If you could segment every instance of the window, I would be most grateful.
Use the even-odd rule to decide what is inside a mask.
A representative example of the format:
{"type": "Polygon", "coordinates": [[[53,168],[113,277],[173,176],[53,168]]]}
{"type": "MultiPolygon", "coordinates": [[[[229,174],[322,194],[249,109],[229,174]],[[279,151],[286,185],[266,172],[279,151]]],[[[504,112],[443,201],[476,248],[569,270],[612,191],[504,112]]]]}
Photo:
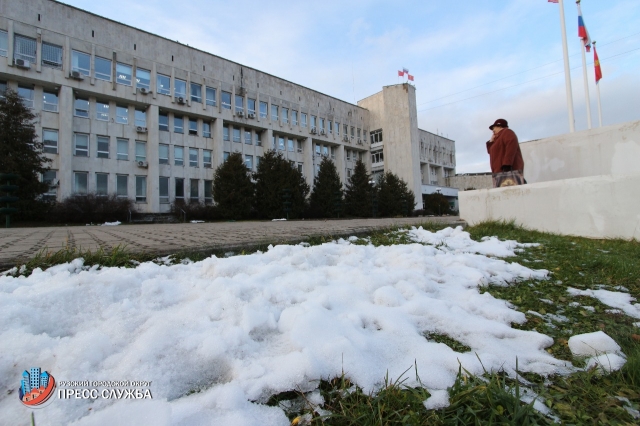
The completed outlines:
{"type": "Polygon", "coordinates": [[[162,204],[168,204],[169,202],[169,177],[159,177],[159,202],[162,204]]]}
{"type": "Polygon", "coordinates": [[[248,114],[254,114],[255,116],[256,110],[256,100],[254,99],[248,98],[247,101],[247,110],[248,114]]]}
{"type": "Polygon", "coordinates": [[[324,130],[325,128],[325,120],[324,118],[320,118],[320,130],[324,130]]]}
{"type": "Polygon", "coordinates": [[[147,90],[150,90],[150,86],[151,72],[148,70],[143,69],[139,68],[136,68],[136,87],[139,88],[143,88],[147,90]]]}
{"type": "Polygon", "coordinates": [[[116,178],[116,193],[117,197],[124,197],[124,198],[128,197],[128,176],[126,175],[117,175],[116,178]]]}
{"type": "Polygon", "coordinates": [[[319,145],[315,145],[315,154],[316,156],[320,156],[321,154],[321,146],[319,145]]]}
{"type": "Polygon", "coordinates": [[[128,150],[129,142],[127,139],[117,139],[117,159],[120,160],[128,160],[129,148],[128,150]]]}
{"type": "Polygon", "coordinates": [[[383,152],[381,149],[380,151],[376,151],[371,153],[372,159],[372,163],[377,163],[382,162],[384,161],[383,152]]]}
{"type": "Polygon", "coordinates": [[[95,78],[100,80],[111,81],[112,61],[108,59],[96,57],[94,62],[95,66],[94,74],[95,72],[95,78]]]}
{"type": "Polygon", "coordinates": [[[348,136],[348,126],[346,123],[344,126],[344,135],[347,136],[348,136]]]}
{"type": "Polygon", "coordinates": [[[245,130],[244,133],[245,144],[252,144],[252,142],[251,131],[249,131],[245,130]]]}
{"type": "Polygon", "coordinates": [[[336,135],[339,135],[340,133],[340,123],[336,122],[335,125],[335,129],[336,135]]]}
{"type": "Polygon", "coordinates": [[[132,84],[132,66],[126,64],[120,63],[116,63],[116,83],[131,86],[132,84]]]}
{"type": "Polygon", "coordinates": [[[99,195],[107,195],[108,193],[108,174],[104,173],[96,173],[96,194],[99,195]]]}
{"type": "Polygon", "coordinates": [[[199,197],[199,181],[196,179],[190,179],[190,199],[193,201],[198,201],[199,197]]]}
{"type": "Polygon", "coordinates": [[[285,149],[285,141],[283,137],[278,137],[278,149],[282,151],[286,150],[285,149]]]}
{"type": "Polygon", "coordinates": [[[135,144],[135,156],[136,154],[135,161],[138,162],[142,162],[146,161],[146,143],[142,141],[136,141],[135,144]]]}
{"type": "Polygon", "coordinates": [[[1,30],[0,31],[0,56],[7,57],[8,55],[8,35],[7,31],[1,30]]]}
{"type": "Polygon", "coordinates": [[[276,105],[271,104],[271,116],[272,114],[271,120],[274,121],[278,121],[279,115],[279,107],[276,105]]]}
{"type": "Polygon", "coordinates": [[[228,157],[229,159],[230,153],[225,151],[224,153],[223,151],[223,162],[227,161],[228,157]]]}
{"type": "Polygon", "coordinates": [[[328,133],[331,134],[332,132],[332,122],[330,121],[327,122],[328,128],[328,133]]]}
{"type": "Polygon", "coordinates": [[[284,108],[284,106],[281,111],[281,119],[284,124],[287,124],[288,122],[288,112],[289,112],[288,108],[284,108]]]}
{"type": "Polygon", "coordinates": [[[74,155],[77,156],[88,157],[89,149],[89,135],[76,133],[74,136],[74,155]]]}
{"type": "Polygon", "coordinates": [[[312,129],[316,129],[317,127],[317,117],[312,115],[311,117],[310,128],[312,129]]]}
{"type": "Polygon", "coordinates": [[[146,180],[146,176],[136,176],[136,202],[146,202],[147,186],[146,180]]]}
{"type": "Polygon", "coordinates": [[[58,112],[58,105],[59,101],[57,92],[43,91],[43,110],[51,112],[58,112]]]}
{"type": "Polygon", "coordinates": [[[243,96],[235,95],[235,109],[236,113],[243,113],[244,111],[244,100],[243,96]]]}
{"type": "Polygon", "coordinates": [[[213,181],[211,180],[205,180],[204,183],[204,192],[205,204],[212,204],[212,187],[213,181]]]}
{"type": "Polygon", "coordinates": [[[255,142],[256,146],[262,146],[261,136],[261,132],[256,131],[255,136],[255,142]]]}
{"type": "Polygon", "coordinates": [[[302,141],[298,140],[297,143],[297,151],[298,153],[302,153],[303,151],[303,146],[302,141]]]}
{"type": "Polygon", "coordinates": [[[301,113],[301,126],[304,128],[308,127],[307,126],[307,114],[305,113],[301,113]]]}
{"type": "Polygon", "coordinates": [[[49,185],[47,191],[43,195],[43,199],[48,200],[55,200],[57,196],[57,185],[53,182],[57,180],[57,171],[53,170],[48,170],[42,174],[42,182],[49,185]]]}
{"type": "Polygon", "coordinates": [[[361,139],[361,129],[359,128],[357,128],[357,138],[360,139],[361,139]]]}
{"type": "Polygon", "coordinates": [[[347,161],[350,161],[351,159],[351,151],[349,150],[345,150],[346,152],[346,157],[347,161]]]}
{"type": "Polygon", "coordinates": [[[324,157],[328,157],[329,155],[329,147],[327,146],[322,146],[322,154],[324,157]]]}
{"type": "Polygon", "coordinates": [[[157,93],[170,96],[171,92],[171,83],[170,85],[171,80],[169,76],[164,75],[160,74],[157,74],[157,83],[156,87],[157,93]]]}
{"type": "Polygon", "coordinates": [[[251,155],[245,155],[245,166],[246,166],[248,170],[253,170],[253,156],[251,155]]]}
{"type": "Polygon", "coordinates": [[[183,133],[184,131],[184,122],[182,117],[180,117],[174,116],[174,132],[177,133],[183,133]]]}
{"type": "Polygon", "coordinates": [[[18,94],[20,97],[25,107],[28,108],[33,109],[34,107],[34,91],[33,87],[29,87],[19,86],[18,89],[18,94]]]}
{"type": "Polygon", "coordinates": [[[105,136],[97,136],[97,158],[109,158],[109,137],[105,136]]]}
{"type": "Polygon", "coordinates": [[[102,121],[109,121],[110,116],[109,115],[109,104],[100,101],[96,101],[96,119],[102,121]]]}
{"type": "Polygon", "coordinates": [[[223,141],[230,141],[229,127],[224,127],[223,130],[223,141]]]}
{"type": "Polygon", "coordinates": [[[7,85],[6,81],[0,81],[0,99],[5,99],[5,93],[7,89],[7,85]]]}
{"type": "Polygon", "coordinates": [[[168,114],[166,113],[159,113],[159,130],[162,131],[169,131],[169,121],[168,114]]]}
{"type": "Polygon", "coordinates": [[[198,133],[198,124],[197,119],[195,119],[189,118],[189,134],[192,135],[197,135],[198,133]]]}
{"type": "Polygon", "coordinates": [[[210,150],[203,150],[203,167],[206,168],[212,168],[212,151],[210,150]]]}
{"type": "Polygon", "coordinates": [[[351,138],[353,139],[355,135],[355,129],[352,125],[351,127],[351,138]]]}
{"type": "Polygon", "coordinates": [[[116,123],[124,124],[128,124],[129,113],[128,112],[128,108],[127,106],[123,106],[117,105],[116,108],[116,123]]]}
{"type": "Polygon", "coordinates": [[[88,99],[76,98],[74,102],[74,115],[78,117],[88,118],[89,116],[89,103],[88,99]]]}
{"type": "Polygon", "coordinates": [[[174,95],[177,99],[181,97],[186,100],[187,99],[186,92],[186,81],[182,80],[176,78],[174,81],[175,82],[174,95]]]}
{"type": "Polygon", "coordinates": [[[43,129],[43,152],[47,153],[58,154],[58,130],[49,130],[43,129]]]}
{"type": "Polygon", "coordinates": [[[60,69],[62,68],[62,56],[63,52],[62,47],[44,42],[42,44],[42,57],[41,62],[43,66],[55,68],[60,69]]]}
{"type": "Polygon", "coordinates": [[[372,144],[380,142],[383,142],[383,136],[382,129],[377,129],[379,130],[372,131],[370,134],[370,139],[372,144]]]}
{"type": "Polygon", "coordinates": [[[294,141],[292,139],[288,139],[288,151],[290,152],[294,152],[294,141]]]}
{"type": "Polygon", "coordinates": [[[169,145],[163,144],[159,144],[159,164],[169,164],[169,145]]]}
{"type": "Polygon", "coordinates": [[[36,62],[36,40],[31,38],[15,34],[14,37],[14,60],[21,59],[30,63],[35,64],[36,62]]]}
{"type": "Polygon", "coordinates": [[[214,88],[206,87],[206,104],[208,105],[215,106],[217,105],[216,98],[216,89],[214,88]]]}
{"type": "Polygon", "coordinates": [[[292,110],[291,115],[292,121],[292,125],[297,126],[298,124],[298,111],[292,110]]]}
{"type": "Polygon", "coordinates": [[[182,178],[175,178],[175,198],[178,199],[183,199],[184,197],[184,179],[182,178]]]}
{"type": "Polygon", "coordinates": [[[260,118],[267,118],[267,112],[268,106],[267,102],[260,101],[260,118]]]}
{"type": "Polygon", "coordinates": [[[351,178],[352,174],[352,169],[347,169],[347,178],[351,178]]]}
{"type": "Polygon", "coordinates": [[[225,109],[231,109],[231,93],[224,91],[222,91],[221,96],[222,108],[225,109]]]}
{"type": "Polygon", "coordinates": [[[87,186],[88,180],[88,172],[74,172],[74,192],[77,194],[87,194],[88,190],[87,186]]]}
{"type": "Polygon", "coordinates": [[[196,148],[189,148],[189,159],[190,167],[198,167],[199,160],[198,157],[198,149],[196,148]]]}
{"type": "Polygon", "coordinates": [[[302,175],[303,171],[303,164],[305,163],[298,163],[297,168],[299,173],[300,172],[302,175]]]}
{"type": "Polygon", "coordinates": [[[82,74],[86,76],[90,76],[90,55],[85,53],[72,50],[72,71],[77,71],[82,74]]]}
{"type": "Polygon", "coordinates": [[[234,127],[233,130],[233,142],[237,142],[240,143],[241,141],[240,128],[234,127]]]}
{"type": "Polygon", "coordinates": [[[174,146],[174,165],[179,166],[183,166],[184,164],[184,148],[181,146],[174,146]]]}
{"type": "Polygon", "coordinates": [[[335,159],[335,147],[331,147],[331,157],[334,161],[335,159]]]}
{"type": "Polygon", "coordinates": [[[211,126],[210,122],[203,121],[203,137],[207,138],[211,138],[211,126]]]}
{"type": "Polygon", "coordinates": [[[202,103],[202,85],[194,83],[191,83],[190,91],[191,97],[191,101],[194,102],[202,103]]]}

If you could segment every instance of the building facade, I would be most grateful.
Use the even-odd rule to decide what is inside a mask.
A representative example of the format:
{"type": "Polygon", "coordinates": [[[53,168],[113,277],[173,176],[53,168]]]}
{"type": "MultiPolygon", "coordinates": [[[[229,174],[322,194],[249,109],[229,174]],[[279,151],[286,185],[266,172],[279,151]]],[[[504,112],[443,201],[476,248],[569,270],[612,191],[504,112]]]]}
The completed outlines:
{"type": "Polygon", "coordinates": [[[419,209],[422,196],[455,169],[455,151],[454,142],[418,129],[414,86],[406,84],[384,87],[383,91],[354,105],[257,70],[64,4],[48,0],[31,0],[27,2],[0,0],[0,87],[16,90],[26,104],[37,114],[36,131],[43,142],[46,155],[52,159],[51,170],[43,178],[52,185],[47,196],[60,200],[77,193],[115,194],[135,200],[137,209],[146,213],[166,212],[174,200],[189,200],[211,203],[213,172],[233,151],[241,153],[249,170],[255,170],[266,150],[276,149],[301,171],[311,186],[322,157],[330,156],[345,183],[360,158],[372,172],[391,171],[405,179],[416,194],[416,204],[419,209]]]}

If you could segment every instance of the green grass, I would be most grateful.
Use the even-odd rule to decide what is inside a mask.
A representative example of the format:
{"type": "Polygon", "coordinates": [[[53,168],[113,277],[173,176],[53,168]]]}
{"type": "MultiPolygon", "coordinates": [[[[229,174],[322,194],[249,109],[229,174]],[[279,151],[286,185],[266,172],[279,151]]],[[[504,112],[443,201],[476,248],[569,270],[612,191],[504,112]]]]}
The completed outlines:
{"type": "MultiPolygon", "coordinates": [[[[629,414],[628,409],[640,410],[640,330],[632,325],[640,320],[608,312],[609,307],[590,297],[573,297],[566,292],[568,287],[580,289],[602,289],[627,292],[640,300],[640,245],[637,241],[601,240],[562,236],[528,230],[507,222],[489,222],[466,229],[476,241],[487,236],[496,236],[502,240],[540,243],[537,247],[528,248],[505,261],[519,263],[530,268],[550,270],[550,280],[520,282],[510,286],[488,286],[479,290],[510,302],[515,309],[524,313],[528,321],[522,324],[511,324],[515,328],[538,331],[552,337],[555,343],[546,350],[557,358],[569,361],[578,367],[584,366],[584,360],[573,357],[566,343],[571,335],[602,330],[615,340],[627,356],[627,363],[620,371],[603,375],[599,370],[579,371],[568,376],[541,377],[534,374],[521,374],[527,385],[562,424],[596,424],[629,425],[639,423],[629,414]]],[[[461,370],[450,391],[450,406],[440,410],[426,410],[422,402],[429,397],[427,389],[406,387],[404,379],[386,380],[381,390],[374,394],[366,394],[345,376],[319,381],[318,388],[326,402],[320,407],[313,407],[306,399],[306,394],[294,389],[271,397],[269,404],[288,407],[287,412],[291,420],[306,415],[307,424],[344,425],[433,425],[545,424],[553,422],[551,418],[543,416],[515,396],[521,390],[518,381],[497,372],[474,378],[461,370]]],[[[51,253],[42,252],[26,264],[22,274],[27,274],[36,267],[46,267],[83,257],[86,265],[132,267],[135,263],[155,259],[158,255],[130,252],[124,246],[108,251],[87,252],[66,249],[51,253]]],[[[390,245],[411,243],[406,233],[395,227],[362,235],[354,244],[390,245]]],[[[206,251],[185,251],[171,256],[175,264],[187,258],[196,262],[213,254],[223,258],[230,250],[206,251]]],[[[427,339],[446,344],[457,352],[467,352],[469,348],[445,335],[426,335],[427,339]]],[[[313,246],[335,240],[335,236],[310,237],[305,241],[313,246]]],[[[234,250],[233,255],[251,254],[258,250],[266,251],[268,243],[246,249],[234,250]]],[[[434,231],[447,226],[425,222],[423,228],[434,231]]]]}

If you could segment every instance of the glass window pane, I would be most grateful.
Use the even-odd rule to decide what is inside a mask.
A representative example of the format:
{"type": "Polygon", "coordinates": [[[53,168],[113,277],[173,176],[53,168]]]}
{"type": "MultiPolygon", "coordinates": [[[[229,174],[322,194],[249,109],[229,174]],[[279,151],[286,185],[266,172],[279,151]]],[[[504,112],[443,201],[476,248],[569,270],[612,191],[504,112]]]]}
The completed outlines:
{"type": "Polygon", "coordinates": [[[44,143],[43,151],[46,153],[58,154],[58,130],[48,130],[44,129],[43,132],[43,145],[44,143]]]}
{"type": "Polygon", "coordinates": [[[169,178],[167,177],[159,177],[159,193],[160,203],[169,203],[169,178]]]}
{"type": "Polygon", "coordinates": [[[163,144],[159,144],[159,164],[169,164],[169,145],[163,144]]]}
{"type": "Polygon", "coordinates": [[[96,79],[104,80],[107,81],[111,81],[112,64],[111,60],[98,57],[95,57],[95,75],[96,79]]]}
{"type": "Polygon", "coordinates": [[[35,39],[15,34],[14,37],[14,59],[16,60],[20,59],[28,62],[32,64],[36,63],[36,46],[37,44],[35,39]]]}
{"type": "Polygon", "coordinates": [[[245,130],[244,134],[245,144],[252,144],[252,142],[251,131],[249,131],[245,130]]]}
{"type": "Polygon", "coordinates": [[[223,91],[222,90],[221,97],[222,107],[225,109],[231,109],[231,93],[223,91]]]}
{"type": "Polygon", "coordinates": [[[159,94],[168,95],[170,95],[171,86],[170,85],[170,81],[171,81],[170,77],[165,75],[159,74],[157,74],[157,87],[156,89],[159,94]]]}
{"type": "Polygon", "coordinates": [[[211,136],[211,126],[209,122],[203,122],[203,136],[207,138],[210,138],[211,136]]]}
{"type": "Polygon", "coordinates": [[[212,151],[210,150],[203,150],[203,166],[206,168],[211,168],[212,166],[212,151]]]}
{"type": "Polygon", "coordinates": [[[279,117],[279,107],[276,105],[271,105],[271,120],[274,121],[278,121],[279,117]]]}
{"type": "Polygon", "coordinates": [[[96,173],[96,194],[101,195],[107,195],[108,191],[108,174],[102,173],[96,173]]]}
{"type": "Polygon", "coordinates": [[[196,201],[199,197],[199,181],[196,179],[191,179],[190,182],[190,198],[196,201]]]}
{"type": "Polygon", "coordinates": [[[96,101],[96,119],[102,121],[109,121],[110,116],[109,115],[109,104],[98,101],[96,101]]]}
{"type": "Polygon", "coordinates": [[[117,75],[116,83],[131,86],[132,84],[132,66],[125,64],[120,63],[116,63],[116,77],[117,75]]]}
{"type": "Polygon", "coordinates": [[[260,101],[260,117],[262,118],[266,118],[267,116],[268,103],[260,101]]]}
{"type": "Polygon", "coordinates": [[[135,112],[134,116],[135,120],[135,125],[138,127],[146,127],[146,111],[136,109],[135,112]]]}
{"type": "Polygon", "coordinates": [[[147,188],[146,180],[146,176],[136,176],[136,201],[139,202],[145,202],[146,200],[147,188]]]}
{"type": "Polygon", "coordinates": [[[72,53],[72,70],[77,71],[86,76],[90,76],[90,55],[85,53],[73,50],[72,53]]]}
{"type": "Polygon", "coordinates": [[[184,198],[184,179],[182,178],[175,178],[175,197],[178,198],[184,198]]]}
{"type": "Polygon", "coordinates": [[[120,160],[128,160],[128,140],[124,139],[117,139],[117,159],[120,160]]]}
{"type": "Polygon", "coordinates": [[[207,105],[216,106],[216,89],[214,88],[206,87],[206,103],[207,105]]]}
{"type": "Polygon", "coordinates": [[[174,132],[177,133],[183,133],[184,129],[184,122],[182,117],[175,117],[174,115],[174,132]]]}
{"type": "Polygon", "coordinates": [[[236,95],[235,98],[235,111],[238,112],[244,112],[244,100],[243,96],[236,95]]]}
{"type": "Polygon", "coordinates": [[[198,133],[198,123],[196,119],[193,119],[189,118],[189,134],[193,135],[197,135],[198,133]]]}
{"type": "Polygon", "coordinates": [[[224,127],[223,130],[223,141],[230,141],[230,136],[229,129],[228,127],[224,127]]]}
{"type": "Polygon", "coordinates": [[[202,88],[201,84],[191,83],[191,101],[201,103],[202,101],[202,88]]]}
{"type": "Polygon", "coordinates": [[[233,129],[233,142],[241,142],[240,129],[235,127],[233,129]]]}
{"type": "Polygon", "coordinates": [[[249,170],[253,170],[253,156],[251,155],[245,155],[245,165],[249,170]]]}
{"type": "Polygon", "coordinates": [[[174,164],[177,166],[182,166],[184,163],[184,148],[180,146],[174,146],[174,164]]]}
{"type": "Polygon", "coordinates": [[[75,116],[88,118],[89,116],[89,100],[85,99],[76,98],[74,104],[74,114],[75,116]]]}
{"type": "Polygon", "coordinates": [[[0,31],[0,56],[7,57],[8,55],[8,35],[7,31],[1,30],[0,31]]]}
{"type": "Polygon", "coordinates": [[[59,100],[58,98],[58,94],[53,92],[43,91],[43,110],[53,112],[58,112],[58,104],[59,100]]]}
{"type": "Polygon", "coordinates": [[[128,107],[126,106],[116,106],[116,122],[119,123],[124,124],[128,124],[128,107]]]}
{"type": "Polygon", "coordinates": [[[119,197],[127,197],[128,195],[128,176],[126,175],[117,175],[116,178],[116,195],[119,197]]]}
{"type": "Polygon", "coordinates": [[[255,114],[256,100],[254,99],[248,98],[247,101],[247,112],[250,114],[255,114]]]}
{"type": "Polygon", "coordinates": [[[61,69],[62,67],[62,54],[63,50],[61,46],[59,46],[43,42],[42,45],[42,57],[41,62],[43,66],[61,69]]]}
{"type": "Polygon", "coordinates": [[[75,146],[74,147],[74,156],[80,156],[87,157],[89,150],[89,136],[85,134],[75,134],[74,137],[75,146]]]}
{"type": "Polygon", "coordinates": [[[196,148],[190,148],[189,151],[189,157],[190,167],[198,167],[198,149],[196,148]]]}
{"type": "Polygon", "coordinates": [[[164,131],[169,131],[169,121],[168,114],[164,113],[159,113],[159,130],[164,131]]]}
{"type": "Polygon", "coordinates": [[[100,158],[109,158],[109,137],[101,136],[97,136],[97,157],[100,158]]]}
{"type": "Polygon", "coordinates": [[[135,147],[136,161],[138,162],[142,161],[146,161],[146,142],[136,141],[135,143],[135,147]]]}
{"type": "Polygon", "coordinates": [[[87,186],[88,177],[88,173],[84,172],[75,172],[74,175],[74,192],[78,194],[86,194],[88,190],[87,186]]]}
{"type": "Polygon", "coordinates": [[[151,74],[149,70],[142,69],[140,68],[136,68],[136,82],[137,88],[143,88],[149,90],[150,88],[150,82],[151,74]]]}
{"type": "Polygon", "coordinates": [[[175,89],[174,96],[177,97],[181,97],[186,100],[186,81],[178,79],[175,79],[175,89]]]}

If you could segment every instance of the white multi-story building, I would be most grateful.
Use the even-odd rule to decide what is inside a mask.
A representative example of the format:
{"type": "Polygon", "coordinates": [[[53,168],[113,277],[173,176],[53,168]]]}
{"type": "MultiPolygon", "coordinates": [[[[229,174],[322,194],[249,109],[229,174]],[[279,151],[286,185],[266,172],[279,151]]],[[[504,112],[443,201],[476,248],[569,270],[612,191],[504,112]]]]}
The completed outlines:
{"type": "Polygon", "coordinates": [[[441,189],[450,191],[444,195],[457,196],[457,191],[444,187],[445,178],[455,170],[455,142],[418,129],[414,86],[404,84],[384,87],[383,91],[354,105],[257,70],[64,4],[48,0],[31,0],[27,2],[0,1],[0,85],[17,91],[38,116],[36,129],[52,162],[51,169],[43,178],[52,184],[49,196],[59,199],[82,193],[114,194],[134,199],[140,212],[166,212],[173,200],[180,199],[212,202],[212,184],[214,169],[232,152],[241,152],[248,169],[254,170],[266,150],[276,149],[301,171],[311,186],[322,156],[331,156],[344,183],[350,176],[357,160],[362,159],[372,172],[391,171],[401,176],[415,192],[417,208],[421,206],[422,195],[441,189]]]}

